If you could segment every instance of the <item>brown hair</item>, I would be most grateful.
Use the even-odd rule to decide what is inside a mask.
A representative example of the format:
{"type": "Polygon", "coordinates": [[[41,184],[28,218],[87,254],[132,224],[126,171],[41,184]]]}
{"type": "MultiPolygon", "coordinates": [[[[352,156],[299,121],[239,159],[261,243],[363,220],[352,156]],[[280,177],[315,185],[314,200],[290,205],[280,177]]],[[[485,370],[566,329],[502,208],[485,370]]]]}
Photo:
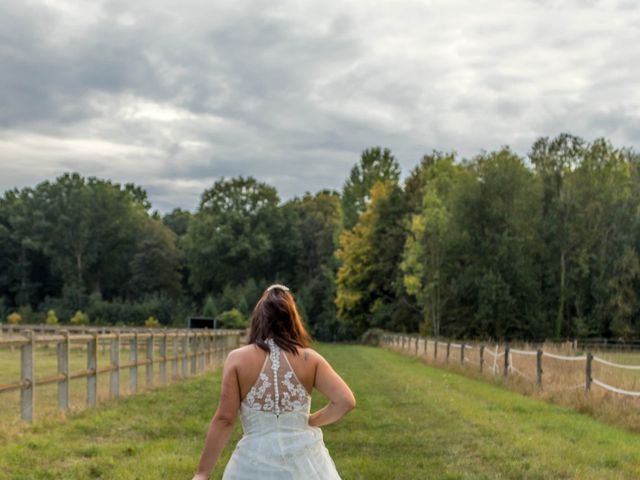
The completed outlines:
{"type": "Polygon", "coordinates": [[[262,349],[269,352],[269,347],[265,340],[272,336],[276,344],[284,350],[297,354],[296,346],[304,348],[309,346],[311,339],[304,326],[296,305],[294,297],[288,288],[278,285],[274,285],[265,290],[254,308],[251,318],[251,323],[248,344],[255,344],[262,349]]]}

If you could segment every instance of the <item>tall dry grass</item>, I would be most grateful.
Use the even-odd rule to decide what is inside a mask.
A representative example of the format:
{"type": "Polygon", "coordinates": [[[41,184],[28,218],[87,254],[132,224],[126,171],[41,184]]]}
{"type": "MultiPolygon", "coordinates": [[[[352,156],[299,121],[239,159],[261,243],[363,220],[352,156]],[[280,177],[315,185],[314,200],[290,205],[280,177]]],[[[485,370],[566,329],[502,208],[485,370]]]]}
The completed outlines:
{"type": "MultiPolygon", "coordinates": [[[[510,368],[505,376],[504,345],[486,344],[482,372],[480,370],[480,343],[465,344],[464,357],[460,354],[463,346],[459,343],[451,343],[448,362],[446,354],[446,343],[439,342],[437,352],[433,341],[428,339],[425,352],[425,339],[418,339],[417,349],[415,336],[403,346],[383,341],[382,345],[387,348],[417,357],[428,364],[458,372],[478,379],[487,380],[504,387],[549,402],[571,408],[608,423],[617,425],[640,434],[640,398],[627,396],[608,391],[593,383],[586,389],[586,375],[586,351],[577,349],[571,342],[560,344],[553,343],[537,344],[519,343],[510,345],[510,368]],[[577,359],[573,360],[556,359],[542,354],[542,386],[537,386],[537,358],[535,354],[538,348],[547,353],[577,359]]],[[[631,391],[640,391],[640,370],[629,370],[603,364],[593,360],[591,377],[620,389],[631,391]]],[[[598,358],[625,365],[640,365],[640,351],[595,350],[590,352],[598,358]]]]}

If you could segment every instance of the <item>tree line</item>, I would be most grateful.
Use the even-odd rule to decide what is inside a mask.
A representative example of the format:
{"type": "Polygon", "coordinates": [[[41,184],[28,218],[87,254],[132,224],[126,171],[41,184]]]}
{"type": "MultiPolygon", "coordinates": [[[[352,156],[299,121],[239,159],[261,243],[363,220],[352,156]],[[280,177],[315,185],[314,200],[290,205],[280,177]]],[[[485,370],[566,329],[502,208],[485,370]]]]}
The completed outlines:
{"type": "Polygon", "coordinates": [[[137,324],[152,316],[164,325],[183,325],[189,315],[200,314],[218,317],[224,326],[245,327],[253,306],[266,285],[277,281],[291,286],[311,334],[322,340],[351,340],[374,328],[460,338],[531,339],[584,337],[631,338],[640,335],[640,155],[601,138],[592,142],[564,133],[552,138],[538,138],[524,157],[506,147],[462,159],[454,152],[431,151],[401,181],[401,169],[390,149],[366,148],[350,171],[340,191],[326,189],[282,202],[275,188],[252,177],[221,178],[203,192],[195,212],[178,208],[164,215],[152,210],[145,191],[139,186],[68,173],[33,187],[9,190],[0,200],[0,314],[40,322],[53,310],[61,320],[83,311],[91,324],[137,324]]]}

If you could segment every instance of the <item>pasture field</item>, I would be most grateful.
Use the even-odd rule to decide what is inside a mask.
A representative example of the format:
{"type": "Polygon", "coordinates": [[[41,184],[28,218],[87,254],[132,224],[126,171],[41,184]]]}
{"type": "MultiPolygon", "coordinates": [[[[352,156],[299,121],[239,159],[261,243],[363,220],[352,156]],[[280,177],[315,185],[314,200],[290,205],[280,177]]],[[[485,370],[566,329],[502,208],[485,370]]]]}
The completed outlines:
{"type": "MultiPolygon", "coordinates": [[[[640,436],[626,430],[601,423],[586,415],[513,392],[491,383],[427,365],[420,359],[385,349],[358,345],[316,344],[317,348],[352,387],[358,406],[338,423],[323,427],[325,442],[344,480],[491,479],[627,479],[640,478],[640,436]]],[[[68,420],[44,419],[5,438],[0,445],[0,479],[121,479],[190,478],[197,464],[209,422],[218,402],[220,369],[195,378],[70,415],[68,420]]],[[[225,465],[241,433],[240,420],[211,477],[220,480],[225,465]]],[[[327,400],[314,391],[312,410],[322,407],[327,400]]]]}
{"type": "Polygon", "coordinates": [[[416,337],[404,337],[400,336],[383,344],[385,348],[418,358],[426,363],[474,378],[479,378],[500,386],[585,413],[610,424],[616,425],[640,434],[640,399],[632,393],[640,391],[640,362],[637,351],[604,351],[590,350],[594,356],[590,366],[587,361],[587,351],[577,351],[570,347],[546,344],[542,348],[544,354],[540,359],[541,382],[538,386],[537,345],[522,344],[511,347],[508,362],[509,369],[505,375],[506,362],[504,345],[485,345],[483,363],[479,344],[466,344],[450,342],[447,354],[447,342],[440,342],[437,350],[432,339],[427,346],[424,339],[416,343],[416,337]],[[587,392],[587,371],[592,382],[587,392]]]}
{"type": "Polygon", "coordinates": [[[603,350],[598,352],[597,351],[597,355],[610,361],[628,365],[640,365],[640,351],[623,351],[607,350],[603,350]]]}
{"type": "MultiPolygon", "coordinates": [[[[0,443],[15,432],[23,429],[20,413],[20,391],[0,393],[0,404],[2,408],[0,416],[0,443]]],[[[35,413],[34,417],[36,422],[44,418],[63,418],[68,415],[58,409],[58,384],[52,383],[45,385],[36,385],[35,406],[35,413]]],[[[0,384],[7,384],[20,380],[20,347],[12,348],[5,346],[0,346],[0,384]]],[[[34,370],[37,379],[57,374],[57,351],[55,345],[38,345],[36,349],[34,370]]],[[[86,378],[78,378],[70,381],[70,411],[75,412],[84,409],[86,405],[86,378]]],[[[87,369],[87,358],[86,345],[72,343],[69,361],[70,369],[72,373],[87,369]]],[[[98,404],[106,402],[110,394],[110,372],[98,374],[97,395],[98,404]]],[[[130,368],[121,368],[120,373],[120,397],[132,394],[130,383],[130,368]]],[[[108,366],[110,362],[110,348],[106,342],[99,345],[97,353],[98,367],[108,366]]],[[[182,359],[178,359],[177,378],[172,380],[172,361],[166,363],[166,376],[168,384],[182,380],[182,359]]],[[[138,366],[137,392],[147,390],[147,381],[146,366],[138,366]]],[[[123,343],[120,348],[119,357],[121,364],[129,363],[130,359],[129,343],[123,343]]],[[[157,362],[153,367],[153,386],[161,385],[160,367],[157,362]]],[[[146,357],[145,341],[139,341],[138,346],[138,359],[143,361],[146,357]]],[[[213,354],[216,361],[209,365],[205,363],[205,370],[213,370],[221,363],[220,353],[213,354]]],[[[157,342],[154,346],[154,353],[156,360],[161,356],[157,342]]],[[[190,358],[186,368],[189,375],[191,367],[190,358]]]]}

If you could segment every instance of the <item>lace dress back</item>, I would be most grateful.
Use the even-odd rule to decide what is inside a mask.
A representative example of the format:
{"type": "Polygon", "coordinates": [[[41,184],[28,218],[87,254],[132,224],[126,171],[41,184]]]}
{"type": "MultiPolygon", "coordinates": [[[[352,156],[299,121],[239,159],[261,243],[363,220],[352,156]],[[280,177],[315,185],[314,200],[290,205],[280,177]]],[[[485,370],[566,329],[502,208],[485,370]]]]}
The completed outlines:
{"type": "Polygon", "coordinates": [[[271,351],[266,357],[258,378],[243,401],[246,407],[257,411],[270,412],[278,416],[283,412],[300,411],[306,410],[310,401],[311,397],[296,375],[286,355],[271,337],[267,341],[271,351]]]}

